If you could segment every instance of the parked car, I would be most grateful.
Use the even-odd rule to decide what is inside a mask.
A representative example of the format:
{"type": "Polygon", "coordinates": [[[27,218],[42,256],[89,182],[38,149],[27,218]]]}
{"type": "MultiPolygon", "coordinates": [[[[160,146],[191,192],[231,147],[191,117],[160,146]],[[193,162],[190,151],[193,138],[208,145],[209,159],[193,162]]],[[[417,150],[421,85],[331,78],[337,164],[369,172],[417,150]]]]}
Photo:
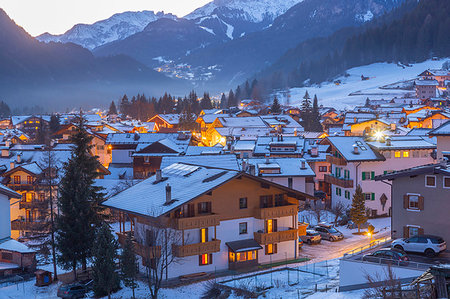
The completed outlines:
{"type": "Polygon", "coordinates": [[[77,283],[73,283],[75,284],[64,284],[59,287],[57,292],[57,296],[61,298],[68,298],[72,299],[79,298],[83,298],[85,295],[87,291],[86,287],[84,285],[77,283]]]}
{"type": "Polygon", "coordinates": [[[365,261],[380,263],[399,262],[401,266],[402,265],[407,265],[407,261],[409,261],[409,258],[404,251],[394,248],[383,248],[372,253],[364,255],[362,259],[365,261]]]}
{"type": "Polygon", "coordinates": [[[321,241],[321,235],[316,231],[311,229],[307,229],[309,230],[306,230],[306,235],[300,236],[301,240],[309,245],[314,244],[319,244],[321,241]]]}
{"type": "Polygon", "coordinates": [[[344,235],[334,227],[332,226],[333,225],[320,223],[318,226],[316,226],[314,230],[320,234],[321,238],[332,242],[335,241],[342,240],[344,237],[344,235]]]}
{"type": "Polygon", "coordinates": [[[422,235],[418,236],[407,238],[398,239],[392,242],[391,247],[406,251],[407,252],[411,252],[424,253],[426,256],[431,257],[435,256],[446,249],[446,243],[442,238],[438,236],[426,235],[422,235]]]}

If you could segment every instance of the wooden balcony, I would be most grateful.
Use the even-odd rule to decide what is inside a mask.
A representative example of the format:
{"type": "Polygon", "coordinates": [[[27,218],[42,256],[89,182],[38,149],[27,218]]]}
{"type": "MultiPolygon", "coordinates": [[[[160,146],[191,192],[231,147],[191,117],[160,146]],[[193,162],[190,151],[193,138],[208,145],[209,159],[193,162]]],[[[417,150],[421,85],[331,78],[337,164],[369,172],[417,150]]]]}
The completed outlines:
{"type": "Polygon", "coordinates": [[[255,214],[255,218],[260,219],[271,219],[283,217],[296,215],[298,213],[298,209],[297,205],[284,205],[286,206],[281,206],[266,208],[257,209],[255,214]]]}
{"type": "Polygon", "coordinates": [[[296,240],[298,235],[298,230],[296,229],[288,229],[290,230],[267,233],[261,233],[255,232],[254,234],[254,238],[259,244],[264,245],[276,243],[293,240],[296,240]]]}
{"type": "Polygon", "coordinates": [[[17,219],[12,221],[11,222],[11,229],[13,230],[28,231],[36,231],[45,232],[49,231],[50,227],[50,223],[46,221],[28,221],[17,219]]]}
{"type": "MultiPolygon", "coordinates": [[[[148,259],[157,258],[161,256],[161,246],[147,246],[140,244],[135,241],[134,237],[132,237],[133,241],[132,242],[134,246],[135,252],[135,253],[143,258],[148,259]]],[[[126,241],[127,235],[128,232],[124,232],[122,233],[116,233],[118,236],[118,241],[121,246],[124,246],[126,241]]]]}
{"type": "Polygon", "coordinates": [[[45,200],[43,201],[33,200],[28,202],[26,201],[20,201],[19,204],[19,209],[48,209],[49,207],[49,201],[45,200]]]}
{"type": "Polygon", "coordinates": [[[330,163],[331,164],[342,166],[343,166],[347,165],[347,161],[343,158],[336,157],[328,155],[326,157],[326,161],[330,163]]]}
{"type": "Polygon", "coordinates": [[[7,186],[11,189],[15,191],[28,191],[37,190],[37,187],[33,184],[8,184],[7,186]]]}
{"type": "Polygon", "coordinates": [[[343,188],[353,188],[353,180],[350,179],[338,178],[334,176],[329,174],[325,174],[324,176],[325,182],[331,184],[336,185],[343,188]]]}
{"type": "Polygon", "coordinates": [[[210,214],[208,215],[201,215],[193,217],[181,218],[175,218],[170,220],[170,226],[175,229],[180,230],[192,229],[205,228],[218,225],[220,224],[219,216],[214,214],[210,214]]]}
{"type": "Polygon", "coordinates": [[[208,242],[191,244],[187,245],[173,245],[172,250],[173,250],[173,254],[177,257],[183,257],[207,254],[218,252],[220,251],[220,245],[221,241],[219,240],[215,240],[208,242]]]}

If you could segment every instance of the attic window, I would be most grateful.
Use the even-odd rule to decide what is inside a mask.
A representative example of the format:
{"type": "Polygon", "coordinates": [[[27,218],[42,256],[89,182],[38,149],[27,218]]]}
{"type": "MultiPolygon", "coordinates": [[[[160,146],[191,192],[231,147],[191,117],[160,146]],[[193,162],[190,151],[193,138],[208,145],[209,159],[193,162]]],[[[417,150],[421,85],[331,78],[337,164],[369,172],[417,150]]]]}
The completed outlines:
{"type": "Polygon", "coordinates": [[[261,183],[261,188],[269,189],[270,187],[270,185],[266,183],[261,183]]]}

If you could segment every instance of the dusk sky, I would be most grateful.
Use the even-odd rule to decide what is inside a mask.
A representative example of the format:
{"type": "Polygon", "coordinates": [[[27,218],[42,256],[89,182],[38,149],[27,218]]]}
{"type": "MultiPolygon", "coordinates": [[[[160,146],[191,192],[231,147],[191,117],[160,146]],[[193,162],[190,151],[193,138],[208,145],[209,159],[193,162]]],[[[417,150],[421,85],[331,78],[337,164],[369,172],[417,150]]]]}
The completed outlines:
{"type": "Polygon", "coordinates": [[[4,9],[9,16],[19,25],[23,27],[27,32],[34,36],[47,32],[54,34],[59,34],[63,33],[78,23],[92,23],[102,19],[105,19],[116,13],[127,11],[135,11],[148,10],[169,12],[181,17],[187,14],[193,10],[211,1],[209,0],[79,0],[75,1],[71,0],[0,0],[0,8],[4,9]]]}

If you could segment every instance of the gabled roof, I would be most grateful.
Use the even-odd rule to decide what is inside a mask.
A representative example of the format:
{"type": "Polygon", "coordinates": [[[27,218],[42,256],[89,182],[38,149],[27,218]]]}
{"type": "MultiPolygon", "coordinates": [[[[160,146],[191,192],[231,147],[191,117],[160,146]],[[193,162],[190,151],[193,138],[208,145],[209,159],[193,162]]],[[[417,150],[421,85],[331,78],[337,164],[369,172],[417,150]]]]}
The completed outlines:
{"type": "Polygon", "coordinates": [[[387,145],[387,142],[375,141],[368,141],[367,143],[372,147],[378,150],[394,150],[417,149],[436,149],[436,144],[432,143],[429,137],[413,136],[392,136],[391,139],[391,145],[387,145]]]}
{"type": "Polygon", "coordinates": [[[428,134],[432,136],[450,136],[450,121],[448,121],[446,122],[437,128],[430,131],[428,134]]]}
{"type": "Polygon", "coordinates": [[[11,169],[7,172],[2,175],[4,176],[8,176],[11,174],[21,170],[26,172],[32,175],[36,176],[42,173],[42,169],[41,168],[36,162],[31,162],[33,163],[24,164],[20,164],[15,167],[16,168],[11,169]]]}
{"type": "Polygon", "coordinates": [[[347,136],[343,137],[340,136],[336,137],[328,137],[324,140],[328,140],[336,149],[341,155],[344,159],[350,162],[357,161],[383,161],[386,159],[375,150],[372,149],[364,140],[364,138],[355,136],[347,136]],[[358,146],[358,155],[354,151],[354,145],[358,146]]]}
{"type": "MultiPolygon", "coordinates": [[[[265,158],[250,158],[248,159],[244,159],[247,163],[251,165],[255,165],[256,175],[263,177],[286,177],[284,176],[293,177],[300,177],[315,176],[314,172],[311,168],[307,162],[305,165],[305,169],[301,168],[302,158],[269,158],[269,164],[265,158]],[[279,169],[281,173],[265,173],[259,174],[259,170],[263,170],[264,169],[279,169]]],[[[243,160],[240,160],[241,165],[243,160]]]]}
{"type": "Polygon", "coordinates": [[[228,154],[224,155],[203,155],[181,156],[163,156],[160,167],[162,169],[167,167],[175,163],[179,163],[209,167],[239,171],[240,169],[236,155],[232,154],[228,154]]]}
{"type": "Polygon", "coordinates": [[[426,174],[435,174],[450,175],[450,164],[429,164],[406,169],[401,170],[392,172],[384,175],[376,176],[375,180],[379,181],[380,180],[392,180],[396,178],[408,176],[412,176],[426,174]]]}
{"type": "Polygon", "coordinates": [[[207,193],[233,179],[239,176],[246,177],[253,180],[274,186],[302,198],[315,198],[302,192],[296,191],[269,181],[264,180],[260,178],[236,171],[179,163],[175,163],[163,169],[162,170],[162,180],[158,182],[153,176],[127,189],[112,197],[103,203],[105,206],[139,215],[150,217],[158,217],[172,211],[177,208],[207,193]],[[166,187],[168,184],[171,188],[171,201],[166,204],[166,187]]]}
{"type": "Polygon", "coordinates": [[[18,193],[9,188],[2,184],[0,184],[0,194],[6,195],[7,197],[12,198],[21,198],[21,195],[18,193]]]}

